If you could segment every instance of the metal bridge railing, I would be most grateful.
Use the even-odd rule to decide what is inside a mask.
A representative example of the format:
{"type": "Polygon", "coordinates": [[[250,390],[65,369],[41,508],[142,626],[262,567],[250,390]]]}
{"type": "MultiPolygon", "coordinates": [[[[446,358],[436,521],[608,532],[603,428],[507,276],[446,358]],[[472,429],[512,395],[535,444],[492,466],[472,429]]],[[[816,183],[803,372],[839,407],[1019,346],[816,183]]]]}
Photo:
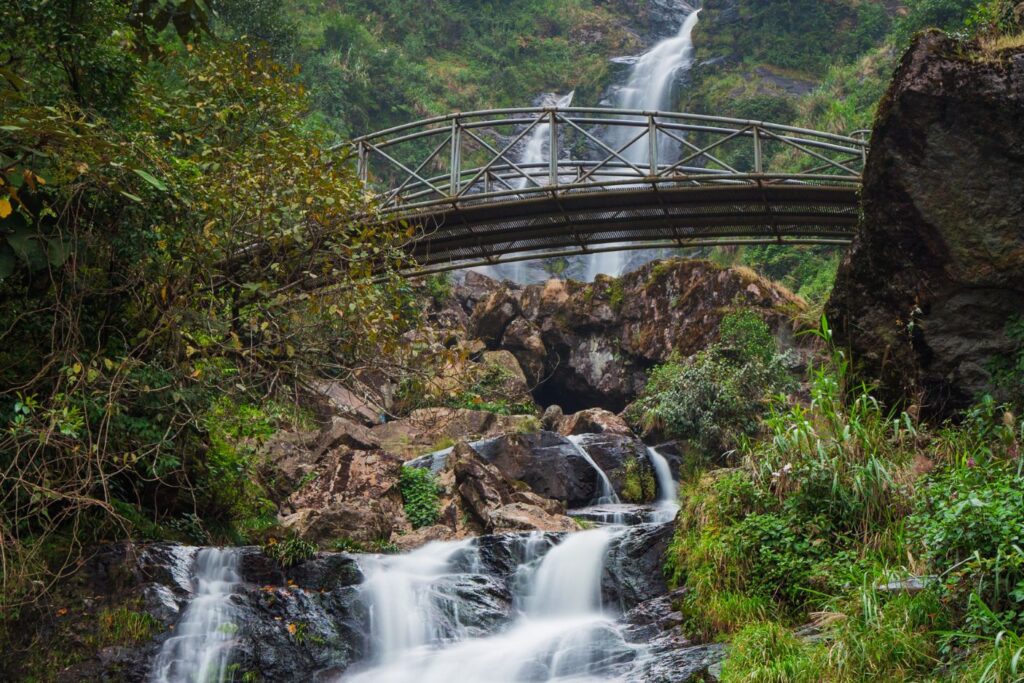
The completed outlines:
{"type": "Polygon", "coordinates": [[[771,123],[692,114],[575,107],[489,110],[431,118],[360,137],[352,141],[359,176],[379,193],[384,212],[412,214],[455,205],[516,202],[536,197],[609,189],[693,186],[802,184],[842,187],[859,186],[867,152],[865,136],[845,136],[771,123]],[[548,152],[539,160],[524,160],[524,147],[539,140],[548,152]]]}

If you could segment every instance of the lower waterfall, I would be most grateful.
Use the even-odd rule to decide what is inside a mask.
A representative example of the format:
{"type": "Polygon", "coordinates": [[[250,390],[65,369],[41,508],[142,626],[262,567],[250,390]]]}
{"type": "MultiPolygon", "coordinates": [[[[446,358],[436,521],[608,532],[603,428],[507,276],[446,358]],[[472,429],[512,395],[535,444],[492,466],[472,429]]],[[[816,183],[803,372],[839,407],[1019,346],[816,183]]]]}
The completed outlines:
{"type": "Polygon", "coordinates": [[[238,572],[238,554],[233,549],[205,548],[196,553],[194,565],[195,589],[193,597],[177,626],[174,634],[164,642],[152,668],[151,683],[221,683],[228,680],[227,673],[235,632],[238,627],[232,619],[231,595],[241,579],[238,572]]]}
{"type": "MultiPolygon", "coordinates": [[[[512,683],[520,681],[618,681],[625,672],[622,664],[637,659],[641,646],[626,643],[614,613],[602,609],[601,581],[610,542],[625,531],[623,527],[603,527],[571,534],[540,558],[520,567],[522,580],[515,584],[515,602],[522,607],[504,630],[475,637],[448,623],[453,595],[427,577],[440,577],[437,563],[465,551],[472,553],[472,547],[464,543],[434,543],[392,562],[369,562],[365,595],[375,620],[384,610],[398,619],[384,627],[376,620],[373,631],[378,650],[369,668],[343,676],[340,680],[353,683],[447,683],[512,683]]],[[[522,535],[523,550],[536,537],[522,535]]]]}

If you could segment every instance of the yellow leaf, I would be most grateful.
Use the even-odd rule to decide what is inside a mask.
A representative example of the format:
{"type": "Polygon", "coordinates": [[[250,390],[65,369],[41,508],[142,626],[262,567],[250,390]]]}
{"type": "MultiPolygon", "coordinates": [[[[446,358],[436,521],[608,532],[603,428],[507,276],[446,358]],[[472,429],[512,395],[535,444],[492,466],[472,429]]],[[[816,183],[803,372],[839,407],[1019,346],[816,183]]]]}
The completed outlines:
{"type": "Polygon", "coordinates": [[[288,632],[293,635],[296,633],[297,629],[295,624],[293,623],[288,623],[287,628],[288,632]]]}
{"type": "Polygon", "coordinates": [[[10,202],[8,198],[0,199],[0,218],[5,218],[9,216],[12,212],[12,207],[10,202]]]}

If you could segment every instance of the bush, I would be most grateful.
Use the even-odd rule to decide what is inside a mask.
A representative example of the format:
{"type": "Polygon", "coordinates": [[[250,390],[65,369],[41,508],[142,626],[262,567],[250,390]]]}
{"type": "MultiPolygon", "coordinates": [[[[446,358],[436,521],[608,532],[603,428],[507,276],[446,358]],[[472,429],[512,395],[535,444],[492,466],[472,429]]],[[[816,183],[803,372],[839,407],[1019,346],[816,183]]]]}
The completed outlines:
{"type": "Polygon", "coordinates": [[[292,536],[282,541],[272,537],[262,548],[264,554],[272,559],[276,560],[282,567],[288,568],[314,557],[319,549],[317,544],[304,540],[296,536],[292,536]]]}
{"type": "Polygon", "coordinates": [[[674,359],[653,369],[641,397],[627,410],[627,418],[644,432],[659,431],[669,438],[686,439],[708,451],[718,453],[737,446],[742,439],[756,433],[771,395],[787,387],[790,382],[769,327],[754,312],[745,310],[728,314],[720,322],[720,341],[686,361],[674,359]]]}
{"type": "Polygon", "coordinates": [[[438,520],[440,511],[439,490],[433,474],[427,468],[403,467],[401,472],[400,485],[406,515],[413,527],[418,528],[435,524],[438,520]]]}
{"type": "Polygon", "coordinates": [[[636,458],[631,458],[626,461],[624,468],[624,480],[622,488],[622,500],[631,503],[640,504],[652,502],[657,498],[657,484],[652,469],[646,460],[642,461],[636,458]]]}

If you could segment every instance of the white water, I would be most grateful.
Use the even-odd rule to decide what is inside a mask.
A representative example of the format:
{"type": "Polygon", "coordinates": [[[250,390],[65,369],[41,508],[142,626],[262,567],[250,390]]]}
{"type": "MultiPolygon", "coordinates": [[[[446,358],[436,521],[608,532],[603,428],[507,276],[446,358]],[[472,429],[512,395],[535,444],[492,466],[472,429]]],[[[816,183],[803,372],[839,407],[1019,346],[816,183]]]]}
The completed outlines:
{"type": "Polygon", "coordinates": [[[617,504],[621,502],[614,489],[606,473],[598,465],[593,459],[589,453],[581,444],[582,437],[578,435],[572,435],[567,437],[569,441],[573,444],[582,457],[590,464],[598,475],[600,484],[600,493],[597,499],[591,502],[592,505],[617,504]]]}
{"type": "MultiPolygon", "coordinates": [[[[454,556],[465,544],[436,544],[387,564],[370,566],[366,595],[374,614],[390,609],[404,624],[392,624],[388,650],[377,655],[373,668],[341,677],[347,683],[450,683],[583,682],[618,680],[597,672],[625,650],[638,649],[624,642],[612,615],[603,612],[601,604],[601,577],[608,544],[623,529],[601,528],[572,534],[549,552],[517,589],[517,603],[526,606],[506,631],[486,637],[431,638],[422,626],[436,617],[435,607],[429,604],[434,587],[420,580],[451,570],[441,558],[454,556]],[[382,598],[388,602],[387,608],[381,605],[382,598]]],[[[527,555],[536,550],[539,537],[531,536],[527,542],[527,555]]],[[[384,635],[375,627],[375,635],[384,635]]]]}
{"type": "Polygon", "coordinates": [[[648,447],[647,451],[649,460],[654,470],[658,492],[657,506],[658,510],[654,521],[661,522],[671,521],[679,510],[678,497],[678,486],[672,474],[668,460],[653,447],[648,447]]]}
{"type": "MultiPolygon", "coordinates": [[[[632,69],[628,83],[617,93],[615,108],[649,111],[666,111],[672,108],[672,89],[680,71],[689,69],[692,65],[694,52],[692,38],[693,31],[698,22],[700,10],[694,10],[684,21],[677,35],[659,43],[637,60],[632,69]]],[[[596,254],[589,259],[587,266],[587,280],[592,281],[599,274],[619,277],[625,265],[625,253],[621,251],[596,254]]],[[[650,162],[650,146],[646,134],[626,149],[621,155],[625,159],[645,172],[650,162]]],[[[659,164],[673,163],[678,157],[678,143],[668,137],[660,137],[657,142],[659,164]]],[[[620,148],[639,133],[640,128],[625,128],[620,126],[615,129],[618,133],[608,144],[616,149],[620,148]]]]}
{"type": "Polygon", "coordinates": [[[196,554],[194,572],[195,589],[193,597],[180,621],[176,624],[174,634],[164,642],[151,670],[152,683],[221,683],[226,681],[227,668],[237,626],[232,620],[233,610],[230,599],[240,580],[238,572],[238,552],[232,549],[204,548],[196,554]]]}

